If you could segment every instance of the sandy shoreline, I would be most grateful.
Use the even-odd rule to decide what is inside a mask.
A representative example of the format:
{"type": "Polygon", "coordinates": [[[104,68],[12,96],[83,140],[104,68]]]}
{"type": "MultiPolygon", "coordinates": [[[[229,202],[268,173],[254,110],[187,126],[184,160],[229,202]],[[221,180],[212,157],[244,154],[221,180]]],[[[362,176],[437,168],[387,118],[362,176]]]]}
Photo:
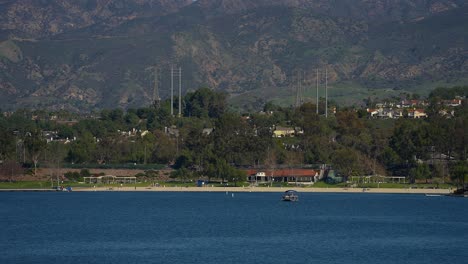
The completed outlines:
{"type": "Polygon", "coordinates": [[[83,192],[96,191],[105,191],[112,192],[121,191],[156,192],[275,192],[280,193],[290,189],[294,189],[300,192],[332,193],[383,193],[406,194],[448,194],[452,191],[448,189],[411,189],[381,188],[365,188],[367,189],[359,188],[315,188],[271,187],[272,188],[266,187],[136,187],[121,187],[107,188],[101,187],[99,188],[74,188],[73,191],[83,192]]]}
{"type": "MultiPolygon", "coordinates": [[[[272,192],[281,193],[292,188],[300,193],[356,193],[377,193],[400,194],[440,194],[442,195],[449,194],[453,191],[449,189],[419,189],[397,188],[365,188],[367,189],[359,188],[305,188],[283,187],[135,187],[115,187],[111,188],[107,187],[87,188],[81,188],[77,187],[72,190],[75,192],[117,192],[121,191],[126,192],[203,192],[272,192]]],[[[56,192],[52,189],[0,189],[0,192],[56,192]]]]}

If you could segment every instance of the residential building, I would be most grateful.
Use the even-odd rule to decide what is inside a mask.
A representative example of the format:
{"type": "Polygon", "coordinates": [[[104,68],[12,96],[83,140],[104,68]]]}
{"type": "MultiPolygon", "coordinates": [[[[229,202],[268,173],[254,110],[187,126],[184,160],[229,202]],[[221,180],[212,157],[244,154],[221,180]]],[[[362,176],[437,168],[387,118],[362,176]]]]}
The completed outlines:
{"type": "Polygon", "coordinates": [[[292,168],[288,169],[279,169],[257,170],[255,169],[247,170],[247,182],[264,183],[280,182],[293,183],[312,184],[317,181],[321,179],[320,175],[324,175],[319,170],[305,169],[292,168]]]}
{"type": "Polygon", "coordinates": [[[273,137],[283,137],[294,136],[295,134],[295,129],[291,127],[282,127],[278,126],[274,129],[273,133],[273,137]]]}
{"type": "Polygon", "coordinates": [[[408,112],[408,118],[426,118],[427,116],[424,109],[409,109],[408,112]]]}

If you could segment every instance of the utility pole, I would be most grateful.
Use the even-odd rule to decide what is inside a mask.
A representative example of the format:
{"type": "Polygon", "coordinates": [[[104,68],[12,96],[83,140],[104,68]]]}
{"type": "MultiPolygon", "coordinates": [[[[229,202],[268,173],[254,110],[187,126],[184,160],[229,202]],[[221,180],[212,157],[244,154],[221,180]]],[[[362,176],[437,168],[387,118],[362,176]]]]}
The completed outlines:
{"type": "Polygon", "coordinates": [[[153,106],[157,109],[159,109],[161,104],[161,99],[159,95],[159,76],[158,71],[159,73],[159,68],[155,67],[154,72],[154,81],[153,96],[152,100],[153,106]]]}
{"type": "Polygon", "coordinates": [[[326,70],[328,70],[326,67],[325,72],[325,84],[326,88],[325,91],[326,89],[325,93],[326,91],[325,100],[325,115],[326,119],[328,116],[328,71],[326,70]]]}
{"type": "Polygon", "coordinates": [[[295,105],[296,107],[300,107],[303,102],[303,90],[302,81],[303,83],[302,75],[302,71],[300,70],[298,70],[295,77],[296,81],[293,77],[293,83],[295,82],[296,84],[296,96],[295,105]]]}
{"type": "Polygon", "coordinates": [[[300,78],[301,76],[300,83],[301,94],[300,101],[301,106],[304,102],[304,97],[306,86],[306,75],[305,71],[301,71],[301,73],[300,78]]]}
{"type": "Polygon", "coordinates": [[[146,164],[146,163],[147,157],[146,159],[147,146],[145,142],[144,151],[144,164],[146,164]]]}
{"type": "Polygon", "coordinates": [[[181,68],[180,66],[178,71],[179,77],[179,103],[178,105],[179,109],[178,113],[178,117],[181,117],[182,115],[181,110],[182,112],[182,108],[181,106],[182,102],[181,95],[181,81],[182,73],[181,68]]]}
{"type": "Polygon", "coordinates": [[[181,91],[182,79],[181,81],[182,74],[181,67],[177,68],[179,69],[174,69],[172,65],[171,70],[171,115],[174,116],[174,111],[173,107],[174,99],[173,101],[174,91],[174,76],[180,77],[179,78],[179,89],[178,108],[178,116],[181,117],[182,105],[181,91]]]}
{"type": "Polygon", "coordinates": [[[297,81],[298,77],[297,78],[298,73],[296,72],[295,74],[293,71],[292,82],[295,88],[295,101],[294,106],[297,107],[299,106],[299,89],[297,81]]]}
{"type": "Polygon", "coordinates": [[[172,65],[171,67],[171,104],[170,102],[171,116],[175,115],[174,114],[173,105],[173,82],[174,70],[172,65]]]}
{"type": "Polygon", "coordinates": [[[316,73],[316,113],[318,116],[319,112],[319,71],[317,68],[316,73]]]}

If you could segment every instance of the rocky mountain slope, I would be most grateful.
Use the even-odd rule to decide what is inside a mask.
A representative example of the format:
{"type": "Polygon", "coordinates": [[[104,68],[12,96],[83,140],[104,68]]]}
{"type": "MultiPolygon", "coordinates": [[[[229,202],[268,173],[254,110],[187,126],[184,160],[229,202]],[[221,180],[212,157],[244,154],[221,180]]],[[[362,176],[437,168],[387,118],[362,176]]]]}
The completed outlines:
{"type": "Polygon", "coordinates": [[[60,0],[0,0],[0,30],[3,36],[7,36],[21,38],[38,38],[51,36],[65,32],[87,27],[97,25],[103,29],[115,27],[125,22],[139,17],[164,15],[175,11],[184,6],[191,4],[193,0],[60,0]]]}
{"type": "MultiPolygon", "coordinates": [[[[337,100],[346,103],[355,103],[369,95],[388,96],[405,90],[423,92],[435,86],[457,84],[468,80],[468,5],[462,0],[259,0],[200,0],[196,1],[144,0],[87,0],[75,1],[0,0],[0,101],[5,109],[22,107],[63,108],[84,111],[108,107],[132,107],[150,104],[155,70],[159,69],[160,93],[164,99],[169,95],[171,64],[182,67],[183,91],[205,86],[226,91],[232,95],[232,101],[245,108],[257,107],[267,100],[274,99],[283,103],[292,103],[298,79],[303,79],[303,87],[314,87],[317,68],[321,71],[320,81],[324,82],[323,71],[327,67],[332,96],[337,100]]],[[[304,98],[313,97],[314,91],[305,89],[304,98]]]]}

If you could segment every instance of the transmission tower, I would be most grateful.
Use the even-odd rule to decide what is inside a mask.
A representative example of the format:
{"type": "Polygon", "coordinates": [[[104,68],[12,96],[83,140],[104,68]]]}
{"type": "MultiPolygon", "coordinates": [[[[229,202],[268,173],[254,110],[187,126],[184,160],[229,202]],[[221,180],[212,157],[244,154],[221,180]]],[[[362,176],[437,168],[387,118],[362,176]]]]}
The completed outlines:
{"type": "Polygon", "coordinates": [[[178,69],[173,69],[175,68],[171,67],[171,115],[174,115],[173,103],[174,103],[173,97],[174,91],[174,76],[179,77],[179,89],[178,108],[178,116],[180,117],[182,114],[182,100],[181,93],[182,79],[181,81],[182,75],[182,71],[180,66],[178,69]]]}
{"type": "Polygon", "coordinates": [[[325,71],[325,116],[327,119],[328,115],[328,69],[326,66],[325,71]]]}
{"type": "Polygon", "coordinates": [[[300,70],[298,70],[296,76],[296,80],[293,80],[293,81],[296,85],[296,96],[295,105],[296,107],[300,107],[304,102],[303,93],[304,95],[303,76],[303,72],[300,70]]]}
{"type": "Polygon", "coordinates": [[[156,109],[159,109],[161,105],[161,99],[159,95],[159,82],[160,84],[159,76],[160,76],[159,72],[159,68],[155,67],[154,70],[154,82],[153,91],[153,95],[152,99],[153,105],[156,109]]]}
{"type": "Polygon", "coordinates": [[[319,86],[320,82],[319,75],[319,71],[317,68],[316,73],[316,113],[318,116],[319,112],[319,86]]]}

